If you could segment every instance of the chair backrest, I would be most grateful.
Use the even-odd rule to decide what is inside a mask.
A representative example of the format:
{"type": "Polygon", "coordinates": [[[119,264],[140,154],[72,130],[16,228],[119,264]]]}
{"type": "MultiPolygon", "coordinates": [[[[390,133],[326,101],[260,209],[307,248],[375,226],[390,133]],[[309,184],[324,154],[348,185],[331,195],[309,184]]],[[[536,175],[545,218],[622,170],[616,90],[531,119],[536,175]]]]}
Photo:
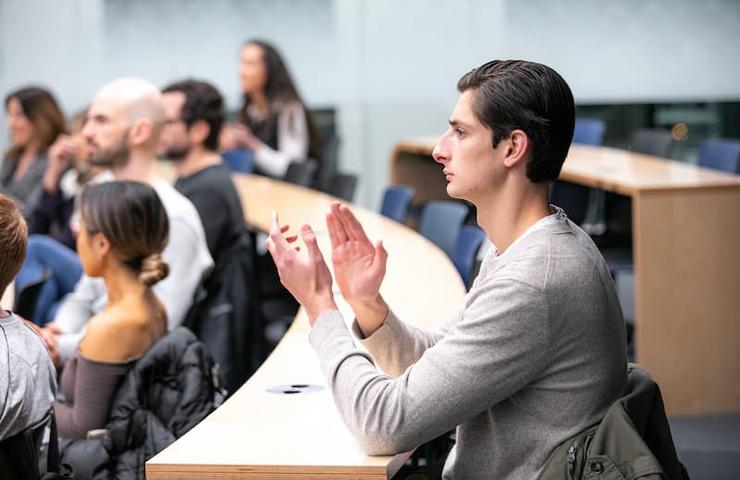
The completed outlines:
{"type": "Polygon", "coordinates": [[[332,179],[337,172],[339,164],[339,154],[340,138],[333,134],[322,139],[322,156],[321,163],[317,173],[317,187],[323,191],[327,190],[330,186],[332,179]]]}
{"type": "Polygon", "coordinates": [[[0,441],[0,471],[3,479],[40,479],[42,474],[49,472],[59,472],[59,455],[56,425],[53,408],[43,419],[15,435],[0,441]],[[49,442],[46,449],[46,467],[42,472],[42,446],[44,438],[44,432],[47,426],[51,427],[49,442]]]}
{"type": "Polygon", "coordinates": [[[312,188],[313,186],[317,170],[317,164],[309,159],[304,161],[292,161],[289,165],[284,177],[284,181],[303,186],[307,188],[312,188]]]}
{"type": "Polygon", "coordinates": [[[440,200],[427,202],[423,209],[420,222],[420,233],[441,248],[451,258],[453,258],[455,246],[457,240],[458,234],[468,212],[468,207],[461,203],[450,201],[441,201],[440,200]]]}
{"type": "Polygon", "coordinates": [[[570,220],[579,225],[585,220],[588,205],[589,195],[589,188],[578,184],[564,181],[556,181],[551,185],[550,194],[550,203],[560,207],[565,211],[570,220]]]}
{"type": "Polygon", "coordinates": [[[224,163],[232,171],[242,173],[252,173],[254,170],[254,155],[251,151],[244,149],[232,149],[234,150],[229,150],[223,153],[222,156],[224,163]]]}
{"type": "Polygon", "coordinates": [[[332,177],[325,191],[329,194],[349,202],[353,201],[355,191],[358,181],[357,175],[353,174],[336,172],[332,177]]]}
{"type": "Polygon", "coordinates": [[[603,141],[606,126],[603,120],[591,118],[580,118],[575,120],[575,126],[572,143],[591,145],[601,145],[603,141]]]}
{"type": "Polygon", "coordinates": [[[699,153],[698,165],[702,167],[710,168],[734,174],[740,174],[740,141],[734,140],[708,140],[701,145],[699,153]]]}
{"type": "Polygon", "coordinates": [[[386,187],[384,191],[380,211],[381,214],[402,223],[406,221],[409,212],[409,208],[415,192],[412,187],[404,185],[386,187]]]}
{"type": "Polygon", "coordinates": [[[455,246],[454,253],[452,259],[454,264],[464,281],[466,288],[470,288],[472,282],[475,263],[478,251],[485,238],[485,233],[481,228],[471,225],[465,225],[460,229],[455,246]]]}
{"type": "Polygon", "coordinates": [[[661,157],[669,157],[673,141],[670,131],[663,129],[651,129],[644,128],[634,130],[630,136],[630,150],[639,153],[661,157]]]}

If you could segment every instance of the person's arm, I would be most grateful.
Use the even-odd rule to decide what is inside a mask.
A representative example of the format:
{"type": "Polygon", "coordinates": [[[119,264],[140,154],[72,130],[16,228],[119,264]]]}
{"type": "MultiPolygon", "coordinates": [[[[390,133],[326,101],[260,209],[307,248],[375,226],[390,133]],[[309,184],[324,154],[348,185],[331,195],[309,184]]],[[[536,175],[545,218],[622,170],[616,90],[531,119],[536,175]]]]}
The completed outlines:
{"type": "Polygon", "coordinates": [[[379,455],[404,452],[440,435],[509,397],[533,381],[546,367],[549,331],[547,321],[547,313],[538,290],[515,281],[500,280],[463,311],[462,317],[443,338],[430,348],[397,379],[377,371],[367,354],[356,346],[338,311],[326,311],[318,318],[310,335],[310,341],[319,358],[322,370],[333,393],[336,405],[343,419],[368,454],[379,455]]]}
{"type": "MultiPolygon", "coordinates": [[[[181,324],[192,303],[194,293],[208,271],[213,266],[213,262],[206,248],[204,235],[190,223],[180,216],[170,217],[170,230],[169,241],[162,254],[163,260],[168,263],[170,270],[169,275],[153,287],[153,291],[165,307],[168,319],[168,329],[171,330],[181,324]]],[[[191,213],[195,216],[192,221],[201,222],[194,208],[191,213]]]]}
{"type": "Polygon", "coordinates": [[[121,363],[107,363],[97,362],[78,356],[76,376],[74,387],[74,404],[55,402],[54,406],[55,414],[60,436],[66,438],[85,438],[88,431],[105,427],[114,395],[123,377],[128,370],[128,365],[121,363]]]}
{"type": "Polygon", "coordinates": [[[259,142],[251,147],[255,154],[255,163],[263,171],[275,177],[283,177],[291,161],[302,161],[307,159],[309,148],[309,134],[305,110],[300,103],[295,102],[287,105],[279,112],[277,124],[277,149],[273,149],[263,143],[259,142]]]}
{"type": "Polygon", "coordinates": [[[403,322],[390,309],[387,316],[380,327],[370,337],[365,337],[359,327],[357,320],[353,322],[351,330],[354,335],[369,352],[380,369],[392,377],[398,377],[421,357],[427,349],[435,345],[460,320],[461,316],[458,312],[437,328],[430,330],[423,330],[403,322]]]}

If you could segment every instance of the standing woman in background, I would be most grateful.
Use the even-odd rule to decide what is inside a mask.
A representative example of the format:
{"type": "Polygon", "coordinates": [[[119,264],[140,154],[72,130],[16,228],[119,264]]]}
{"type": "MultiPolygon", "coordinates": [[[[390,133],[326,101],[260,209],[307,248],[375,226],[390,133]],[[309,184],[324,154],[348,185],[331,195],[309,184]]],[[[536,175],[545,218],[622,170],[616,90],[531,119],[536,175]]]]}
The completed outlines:
{"type": "Polygon", "coordinates": [[[239,124],[224,128],[222,139],[222,148],[226,150],[237,148],[245,148],[253,152],[257,172],[274,177],[284,177],[290,161],[321,160],[321,149],[320,142],[309,113],[299,95],[280,55],[274,47],[262,41],[253,40],[246,43],[241,51],[240,62],[240,80],[244,101],[239,113],[239,124]]]}
{"type": "Polygon", "coordinates": [[[11,146],[6,153],[0,167],[0,192],[13,197],[24,217],[28,219],[41,194],[42,182],[47,163],[47,150],[60,134],[65,133],[65,119],[55,99],[47,90],[37,87],[25,87],[8,94],[4,100],[11,140],[11,146]]]}

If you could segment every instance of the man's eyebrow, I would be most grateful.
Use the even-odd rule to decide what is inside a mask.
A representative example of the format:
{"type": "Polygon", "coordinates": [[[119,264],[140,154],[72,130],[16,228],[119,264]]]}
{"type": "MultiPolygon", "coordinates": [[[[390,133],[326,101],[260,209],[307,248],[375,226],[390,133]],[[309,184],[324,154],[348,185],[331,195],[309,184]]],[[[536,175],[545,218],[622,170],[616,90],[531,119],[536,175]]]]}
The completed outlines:
{"type": "Polygon", "coordinates": [[[448,122],[451,127],[460,127],[469,128],[471,127],[467,124],[457,119],[451,118],[448,122]]]}

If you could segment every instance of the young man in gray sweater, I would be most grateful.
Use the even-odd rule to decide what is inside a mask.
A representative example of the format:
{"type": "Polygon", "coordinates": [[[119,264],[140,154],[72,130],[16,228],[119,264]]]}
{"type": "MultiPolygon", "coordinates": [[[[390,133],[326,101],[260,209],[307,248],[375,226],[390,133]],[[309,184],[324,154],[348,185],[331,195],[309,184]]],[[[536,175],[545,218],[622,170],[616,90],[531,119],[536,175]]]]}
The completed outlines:
{"type": "Polygon", "coordinates": [[[600,421],[607,408],[624,392],[626,377],[625,334],[622,315],[609,272],[593,241],[548,200],[550,182],[556,181],[568,151],[574,128],[574,101],[568,85],[555,71],[543,65],[522,61],[491,61],[463,76],[458,83],[459,100],[433,154],[446,178],[448,194],[475,204],[479,222],[494,246],[484,260],[478,277],[455,316],[434,331],[422,331],[398,320],[379,293],[388,256],[380,243],[372,244],[348,208],[335,204],[327,217],[336,282],[357,316],[351,333],[345,326],[332,297],[332,280],[310,227],[304,225],[301,232],[309,256],[298,256],[274,216],[268,244],[285,285],[305,308],[313,328],[310,338],[344,421],[369,454],[391,454],[407,451],[456,427],[457,441],[445,464],[443,478],[535,479],[554,448],[574,434],[600,421]],[[355,346],[354,337],[363,343],[373,358],[355,346]]]}

